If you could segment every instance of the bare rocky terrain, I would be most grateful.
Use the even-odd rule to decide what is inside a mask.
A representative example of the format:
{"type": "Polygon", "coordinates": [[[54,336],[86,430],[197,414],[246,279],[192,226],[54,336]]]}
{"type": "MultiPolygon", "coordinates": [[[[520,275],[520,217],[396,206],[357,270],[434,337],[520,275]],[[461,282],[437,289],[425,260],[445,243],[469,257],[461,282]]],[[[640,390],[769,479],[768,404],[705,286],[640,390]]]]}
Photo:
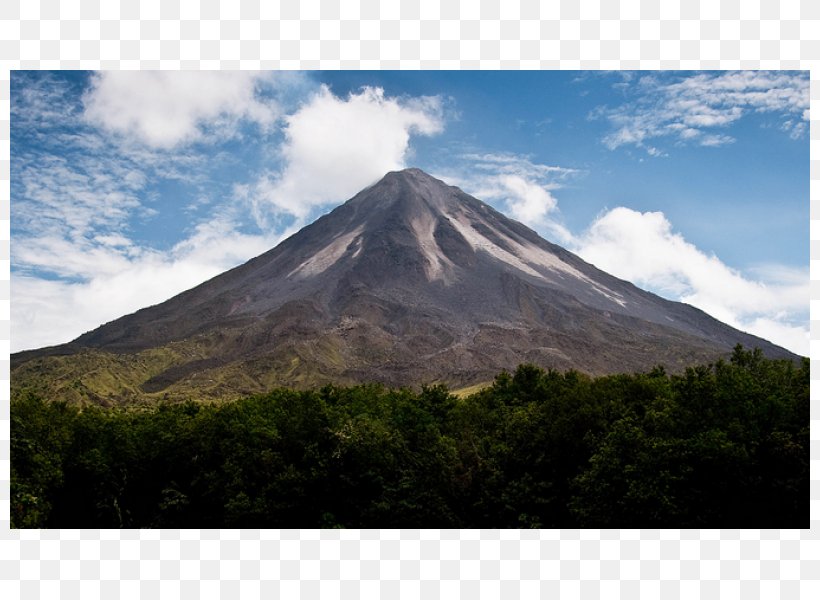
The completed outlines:
{"type": "Polygon", "coordinates": [[[499,372],[527,361],[546,368],[574,369],[592,374],[641,371],[660,364],[673,371],[726,356],[737,343],[762,349],[769,358],[796,358],[783,348],[725,325],[692,306],[666,300],[602,271],[475,198],[414,168],[392,173],[262,255],[165,302],[112,321],[64,345],[12,355],[12,393],[31,388],[71,401],[111,404],[167,398],[229,399],[279,386],[303,388],[332,383],[378,382],[394,386],[415,386],[441,381],[456,389],[489,381],[499,372]]]}

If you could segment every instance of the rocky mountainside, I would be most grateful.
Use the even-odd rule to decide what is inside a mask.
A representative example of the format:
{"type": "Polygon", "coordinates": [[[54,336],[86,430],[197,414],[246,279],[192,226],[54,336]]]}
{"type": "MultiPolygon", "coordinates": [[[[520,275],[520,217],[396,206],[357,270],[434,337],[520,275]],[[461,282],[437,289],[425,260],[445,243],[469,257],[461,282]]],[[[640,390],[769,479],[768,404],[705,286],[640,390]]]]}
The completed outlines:
{"type": "Polygon", "coordinates": [[[503,369],[513,370],[521,362],[598,374],[649,369],[659,363],[672,370],[725,356],[736,343],[761,348],[768,357],[794,358],[791,353],[766,341],[731,328],[691,306],[662,299],[598,269],[471,196],[415,168],[392,173],[266,253],[165,302],[110,322],[65,345],[20,353],[12,357],[12,390],[34,387],[65,399],[109,403],[167,397],[230,398],[280,385],[302,387],[331,383],[379,382],[402,387],[442,381],[456,388],[486,382],[503,369]]]}

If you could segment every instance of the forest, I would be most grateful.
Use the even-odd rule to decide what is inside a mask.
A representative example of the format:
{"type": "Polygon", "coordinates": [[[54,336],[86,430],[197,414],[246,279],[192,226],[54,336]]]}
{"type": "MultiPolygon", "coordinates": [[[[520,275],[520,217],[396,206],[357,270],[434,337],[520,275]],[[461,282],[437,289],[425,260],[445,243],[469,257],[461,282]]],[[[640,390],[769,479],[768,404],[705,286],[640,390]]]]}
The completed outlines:
{"type": "Polygon", "coordinates": [[[17,528],[572,528],[801,528],[809,526],[809,361],[767,360],[760,351],[736,347],[729,360],[689,368],[676,375],[658,367],[649,372],[592,377],[574,371],[558,372],[526,364],[497,376],[491,386],[461,398],[439,384],[412,389],[389,389],[378,385],[328,386],[309,391],[277,389],[267,394],[223,404],[183,403],[117,408],[81,407],[24,393],[11,403],[11,526],[17,528]]]}

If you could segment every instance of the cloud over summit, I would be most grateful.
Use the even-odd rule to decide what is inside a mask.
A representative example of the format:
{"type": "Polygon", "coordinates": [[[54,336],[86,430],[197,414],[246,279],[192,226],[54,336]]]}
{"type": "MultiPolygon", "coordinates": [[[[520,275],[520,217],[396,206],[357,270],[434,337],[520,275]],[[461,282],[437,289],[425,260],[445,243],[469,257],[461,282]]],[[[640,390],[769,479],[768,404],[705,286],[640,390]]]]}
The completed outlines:
{"type": "Polygon", "coordinates": [[[438,97],[390,98],[380,87],[366,87],[345,97],[338,97],[325,85],[295,112],[285,118],[285,140],[281,149],[284,165],[280,172],[266,173],[250,190],[257,214],[262,215],[266,210],[281,211],[303,220],[314,207],[345,200],[389,171],[404,168],[410,147],[410,140],[413,135],[431,136],[441,132],[444,126],[442,102],[438,97]]]}

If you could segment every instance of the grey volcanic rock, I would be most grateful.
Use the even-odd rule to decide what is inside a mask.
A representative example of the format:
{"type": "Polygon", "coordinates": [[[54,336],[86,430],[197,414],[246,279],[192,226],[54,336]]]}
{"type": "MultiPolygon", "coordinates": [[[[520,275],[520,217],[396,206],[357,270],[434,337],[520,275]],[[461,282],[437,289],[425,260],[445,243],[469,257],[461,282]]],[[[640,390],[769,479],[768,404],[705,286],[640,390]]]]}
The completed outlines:
{"type": "Polygon", "coordinates": [[[346,383],[372,381],[411,386],[440,381],[457,387],[487,381],[503,369],[513,369],[522,361],[560,369],[572,368],[595,374],[648,369],[660,363],[673,370],[726,355],[736,343],[761,348],[770,357],[795,358],[791,353],[770,343],[734,329],[685,304],[668,301],[603,272],[476,199],[414,168],[392,173],[262,255],[168,301],[110,322],[64,346],[15,355],[14,368],[33,358],[96,351],[133,356],[158,348],[173,349],[173,363],[141,383],[141,391],[147,394],[194,389],[212,395],[260,391],[272,385],[310,386],[328,382],[346,383]]]}

